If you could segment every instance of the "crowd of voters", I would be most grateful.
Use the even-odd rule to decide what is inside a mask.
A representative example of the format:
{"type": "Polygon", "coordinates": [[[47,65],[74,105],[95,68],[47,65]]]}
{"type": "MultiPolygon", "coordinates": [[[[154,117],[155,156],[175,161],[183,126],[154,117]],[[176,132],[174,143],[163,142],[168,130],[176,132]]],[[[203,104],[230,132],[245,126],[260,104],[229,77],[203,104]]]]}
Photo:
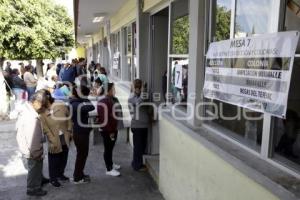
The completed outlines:
{"type": "MultiPolygon", "coordinates": [[[[120,102],[116,96],[115,85],[109,81],[105,68],[93,62],[88,66],[85,59],[81,58],[68,63],[60,63],[56,65],[49,63],[44,78],[37,79],[36,69],[30,61],[28,65],[20,64],[19,68],[12,68],[11,63],[7,62],[4,74],[8,94],[14,96],[17,110],[17,140],[25,168],[28,170],[27,181],[27,196],[43,196],[48,193],[41,186],[49,183],[55,187],[61,187],[64,182],[69,181],[75,184],[90,183],[91,177],[84,171],[89,151],[89,139],[92,128],[89,124],[90,112],[96,112],[96,123],[103,139],[104,149],[104,159],[106,167],[106,175],[115,177],[120,176],[120,170],[121,166],[113,162],[113,150],[118,137],[118,130],[124,128],[122,109],[120,102]],[[68,162],[69,147],[71,142],[74,142],[76,149],[76,158],[73,177],[66,177],[64,173],[68,162]],[[43,174],[43,160],[46,154],[48,158],[49,180],[43,174]],[[43,145],[47,143],[47,154],[44,153],[43,145]]],[[[132,93],[128,100],[128,105],[132,115],[131,128],[133,135],[133,152],[132,169],[138,171],[144,171],[148,168],[142,162],[147,143],[148,124],[151,119],[147,106],[140,106],[147,100],[143,94],[145,85],[141,79],[135,79],[132,85],[132,93]]]]}

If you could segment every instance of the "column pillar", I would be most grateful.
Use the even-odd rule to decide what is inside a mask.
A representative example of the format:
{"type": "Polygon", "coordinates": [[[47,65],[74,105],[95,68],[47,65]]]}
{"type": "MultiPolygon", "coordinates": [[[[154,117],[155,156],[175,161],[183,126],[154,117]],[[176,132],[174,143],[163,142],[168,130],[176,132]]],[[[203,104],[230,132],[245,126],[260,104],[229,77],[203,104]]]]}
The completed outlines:
{"type": "Polygon", "coordinates": [[[197,112],[204,113],[204,108],[202,107],[196,111],[197,103],[201,102],[203,101],[202,92],[204,83],[205,63],[205,56],[204,58],[205,52],[205,24],[207,20],[205,19],[206,7],[205,1],[194,0],[190,0],[189,16],[190,24],[189,52],[189,60],[188,83],[188,95],[189,93],[188,102],[189,105],[187,110],[188,118],[188,122],[191,126],[196,127],[201,125],[201,120],[197,118],[197,112]]]}
{"type": "Polygon", "coordinates": [[[150,58],[150,17],[148,13],[144,13],[143,10],[144,1],[142,0],[138,0],[136,1],[137,5],[137,17],[136,21],[137,37],[137,77],[143,80],[148,80],[150,58]]]}

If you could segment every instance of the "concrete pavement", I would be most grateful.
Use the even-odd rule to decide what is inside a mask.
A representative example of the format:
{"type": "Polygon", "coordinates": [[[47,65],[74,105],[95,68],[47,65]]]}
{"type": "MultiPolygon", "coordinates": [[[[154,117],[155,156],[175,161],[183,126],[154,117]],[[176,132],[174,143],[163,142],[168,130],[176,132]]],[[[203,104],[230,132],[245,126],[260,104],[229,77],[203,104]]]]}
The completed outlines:
{"type": "MultiPolygon", "coordinates": [[[[105,175],[105,167],[102,155],[103,151],[103,145],[101,144],[95,146],[91,145],[89,156],[87,163],[85,172],[91,176],[92,182],[88,184],[79,185],[75,185],[71,183],[65,183],[62,188],[55,188],[49,185],[43,188],[48,191],[48,195],[42,198],[30,197],[26,196],[26,171],[24,168],[17,149],[17,144],[15,138],[14,123],[10,122],[0,122],[0,200],[21,200],[25,199],[62,200],[127,200],[163,200],[163,198],[154,182],[151,178],[148,173],[135,172],[131,169],[130,165],[132,148],[125,142],[125,133],[121,133],[115,150],[114,162],[123,165],[121,170],[122,176],[120,177],[109,177],[105,175]]],[[[74,144],[72,144],[66,173],[67,176],[71,177],[74,168],[75,158],[75,151],[74,144]]],[[[47,157],[44,161],[44,174],[48,177],[48,172],[47,157]]]]}

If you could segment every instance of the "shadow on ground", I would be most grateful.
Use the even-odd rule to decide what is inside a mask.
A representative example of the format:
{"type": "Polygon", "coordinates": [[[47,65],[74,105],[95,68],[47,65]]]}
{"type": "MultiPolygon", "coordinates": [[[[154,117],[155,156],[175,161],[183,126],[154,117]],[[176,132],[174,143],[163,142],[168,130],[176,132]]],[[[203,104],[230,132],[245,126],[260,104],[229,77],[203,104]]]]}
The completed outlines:
{"type": "MultiPolygon", "coordinates": [[[[121,170],[122,176],[117,178],[106,176],[104,162],[102,157],[103,149],[102,143],[96,146],[91,145],[90,151],[85,173],[90,174],[93,183],[81,185],[75,185],[71,183],[64,183],[62,188],[55,188],[49,185],[44,188],[49,194],[45,197],[41,198],[27,197],[26,194],[26,172],[17,149],[17,145],[15,137],[14,123],[10,122],[0,122],[0,200],[21,200],[25,199],[62,200],[147,200],[161,200],[163,199],[156,185],[149,175],[148,173],[136,172],[133,171],[130,166],[132,148],[125,142],[126,134],[121,133],[116,146],[114,160],[117,163],[123,165],[121,170]]],[[[75,150],[74,145],[72,143],[66,173],[67,176],[71,177],[73,172],[75,160],[75,150]]],[[[47,157],[44,160],[44,174],[48,177],[48,172],[47,157]]]]}

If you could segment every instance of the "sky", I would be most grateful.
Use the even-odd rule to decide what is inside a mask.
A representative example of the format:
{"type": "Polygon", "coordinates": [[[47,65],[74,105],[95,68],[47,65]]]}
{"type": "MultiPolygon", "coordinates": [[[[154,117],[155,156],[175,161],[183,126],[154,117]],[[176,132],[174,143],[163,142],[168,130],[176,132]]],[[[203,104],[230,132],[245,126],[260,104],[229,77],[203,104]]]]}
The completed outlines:
{"type": "MultiPolygon", "coordinates": [[[[240,0],[242,1],[237,1],[236,20],[240,27],[241,31],[251,32],[254,29],[256,33],[259,33],[266,32],[268,27],[269,21],[269,16],[270,12],[268,12],[271,7],[271,4],[272,0],[240,0]]],[[[225,7],[229,10],[231,10],[232,2],[232,0],[217,0],[217,4],[220,6],[224,6],[225,7]]]]}
{"type": "Polygon", "coordinates": [[[54,0],[56,3],[62,5],[66,7],[70,16],[73,18],[74,18],[73,5],[73,0],[54,0]]]}
{"type": "Polygon", "coordinates": [[[230,9],[231,7],[231,0],[217,0],[218,5],[221,5],[225,7],[230,9]]]}

